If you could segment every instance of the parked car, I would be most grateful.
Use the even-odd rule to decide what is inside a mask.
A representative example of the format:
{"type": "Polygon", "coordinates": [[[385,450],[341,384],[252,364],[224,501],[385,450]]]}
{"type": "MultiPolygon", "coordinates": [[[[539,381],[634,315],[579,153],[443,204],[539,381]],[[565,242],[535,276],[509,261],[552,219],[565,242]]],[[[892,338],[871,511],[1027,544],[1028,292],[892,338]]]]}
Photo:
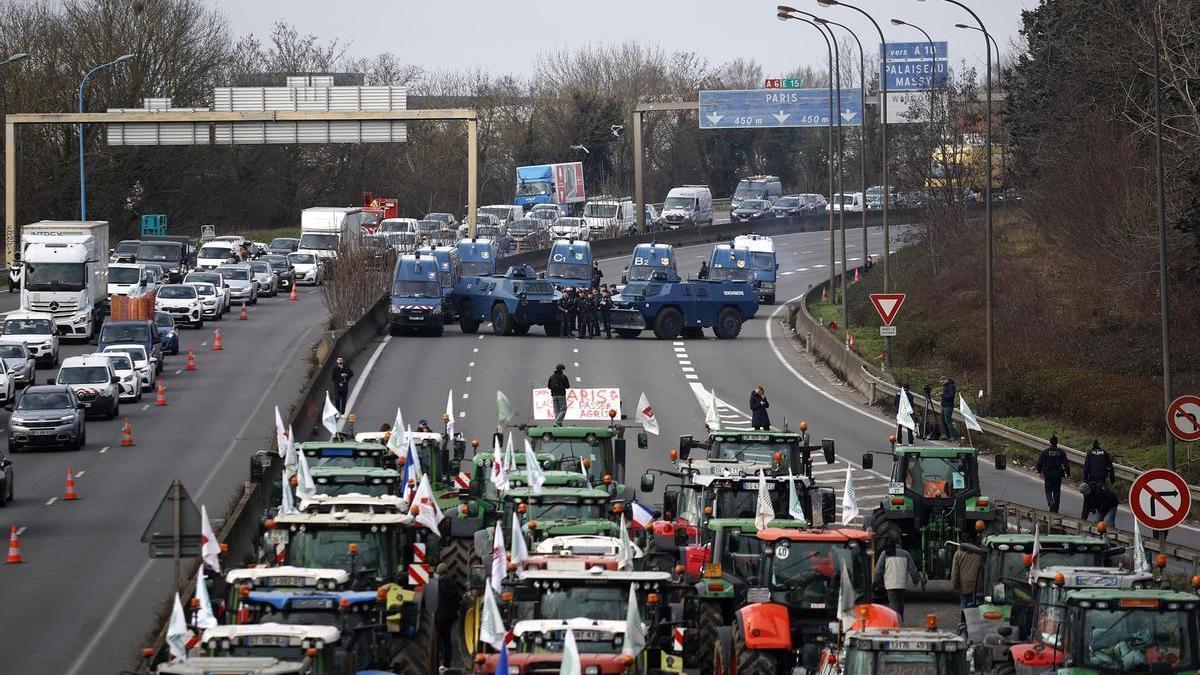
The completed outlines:
{"type": "Polygon", "coordinates": [[[553,204],[539,204],[532,207],[525,217],[537,220],[553,222],[563,215],[558,206],[553,204]]]}
{"type": "Polygon", "coordinates": [[[0,344],[9,343],[24,344],[36,360],[39,366],[57,367],[59,361],[59,341],[60,331],[54,326],[53,319],[49,315],[23,311],[15,311],[8,314],[4,320],[0,344]]]}
{"type": "Polygon", "coordinates": [[[277,295],[279,286],[278,277],[275,273],[271,265],[261,260],[256,260],[249,263],[257,284],[260,296],[271,297],[277,295]]]}
{"type": "Polygon", "coordinates": [[[64,359],[54,383],[70,387],[76,398],[85,409],[85,413],[110,419],[116,418],[119,414],[120,381],[107,358],[103,355],[73,356],[64,359]]]}
{"type": "Polygon", "coordinates": [[[201,315],[202,319],[211,320],[220,320],[223,314],[222,307],[222,301],[215,288],[212,284],[204,282],[192,282],[186,285],[194,287],[201,302],[201,315]]]}
{"type": "Polygon", "coordinates": [[[166,312],[156,311],[155,318],[155,326],[159,335],[162,346],[163,353],[169,355],[177,355],[180,351],[178,332],[176,323],[173,317],[166,312]]]}
{"type": "Polygon", "coordinates": [[[801,215],[805,205],[799,195],[787,195],[776,200],[772,210],[779,217],[792,217],[801,215]]]}
{"type": "Polygon", "coordinates": [[[188,274],[184,279],[184,283],[200,282],[212,284],[218,290],[218,295],[221,301],[221,313],[223,314],[229,310],[231,306],[231,300],[230,291],[221,274],[215,271],[204,271],[200,272],[194,271],[188,274]]]}
{"type": "MultiPolygon", "coordinates": [[[[279,290],[290,290],[295,282],[295,273],[286,256],[270,254],[262,257],[260,260],[270,265],[277,278],[278,286],[279,290]]],[[[390,240],[385,237],[384,240],[388,246],[392,246],[390,240]]]]}
{"type": "Polygon", "coordinates": [[[299,238],[279,237],[271,240],[268,244],[266,250],[268,254],[286,255],[296,251],[299,245],[299,238]]]}
{"type": "Polygon", "coordinates": [[[102,325],[97,343],[98,351],[106,351],[108,346],[130,344],[139,345],[145,349],[149,360],[153,365],[156,374],[161,372],[164,365],[163,344],[157,329],[150,320],[134,320],[120,321],[106,320],[102,325]]]}
{"type": "Polygon", "coordinates": [[[514,247],[518,247],[522,250],[529,250],[543,248],[548,244],[547,232],[542,225],[543,221],[526,218],[512,221],[507,229],[508,238],[513,242],[514,247]]]}
{"type": "Polygon", "coordinates": [[[753,222],[777,217],[772,210],[772,203],[765,199],[748,199],[742,201],[740,205],[731,211],[731,222],[753,222]]]}
{"type": "Polygon", "coordinates": [[[196,287],[188,284],[170,284],[160,288],[156,298],[155,307],[157,311],[164,311],[170,314],[178,322],[187,324],[197,328],[203,327],[204,317],[204,306],[196,287]]]}
{"type": "MultiPolygon", "coordinates": [[[[216,268],[218,272],[229,286],[231,301],[235,304],[256,304],[259,296],[258,284],[254,278],[250,264],[242,263],[235,265],[227,265],[216,268]]],[[[289,254],[294,256],[299,254],[289,254]]]]}
{"type": "Polygon", "coordinates": [[[97,353],[101,356],[108,358],[113,369],[120,380],[118,384],[119,388],[120,400],[124,402],[137,402],[141,400],[143,391],[140,374],[135,366],[131,357],[128,353],[115,351],[97,353]]]}
{"type": "Polygon", "coordinates": [[[0,357],[6,364],[16,387],[25,387],[36,383],[36,361],[33,355],[23,343],[0,343],[0,357]]]}
{"type": "Polygon", "coordinates": [[[822,194],[805,193],[798,195],[802,203],[802,212],[807,215],[818,214],[826,214],[828,207],[828,202],[822,194]]]}
{"type": "Polygon", "coordinates": [[[318,285],[322,284],[324,279],[324,269],[317,256],[307,253],[292,253],[287,256],[288,262],[292,265],[296,278],[296,284],[318,285]]]}
{"type": "Polygon", "coordinates": [[[586,222],[583,218],[575,217],[563,217],[553,222],[549,228],[549,235],[553,238],[562,238],[582,240],[589,240],[591,236],[591,231],[586,222]]]}
{"type": "Polygon", "coordinates": [[[135,344],[120,344],[105,347],[100,353],[106,354],[111,353],[123,353],[129,356],[139,377],[143,390],[149,390],[155,387],[157,376],[156,364],[148,356],[144,346],[135,344]]]}
{"type": "Polygon", "coordinates": [[[69,386],[63,385],[38,385],[26,388],[14,404],[8,426],[9,452],[16,453],[30,446],[58,446],[79,451],[86,443],[86,433],[83,408],[69,386]]]}

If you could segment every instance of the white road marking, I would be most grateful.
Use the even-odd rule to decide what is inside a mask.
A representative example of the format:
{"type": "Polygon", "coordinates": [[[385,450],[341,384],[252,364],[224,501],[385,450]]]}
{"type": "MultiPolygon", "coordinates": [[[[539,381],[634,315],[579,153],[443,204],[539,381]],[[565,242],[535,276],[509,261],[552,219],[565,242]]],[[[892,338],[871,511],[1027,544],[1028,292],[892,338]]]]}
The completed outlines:
{"type": "Polygon", "coordinates": [[[473,348],[473,353],[477,353],[479,352],[479,348],[473,348]]]}
{"type": "Polygon", "coordinates": [[[105,446],[101,448],[100,449],[98,453],[103,454],[107,452],[109,448],[109,446],[105,446]]]}
{"type": "Polygon", "coordinates": [[[178,375],[182,373],[183,372],[182,369],[174,371],[174,374],[178,375]]]}
{"type": "Polygon", "coordinates": [[[687,380],[699,380],[698,376],[697,376],[693,374],[686,374],[684,375],[687,380]]]}
{"type": "Polygon", "coordinates": [[[673,344],[673,346],[678,347],[685,346],[685,343],[682,341],[675,341],[671,344],[673,344]]]}
{"type": "Polygon", "coordinates": [[[780,273],[784,276],[788,276],[794,274],[794,272],[788,271],[786,272],[785,272],[780,273]]]}
{"type": "Polygon", "coordinates": [[[51,506],[52,505],[57,501],[57,497],[52,497],[47,501],[45,505],[47,506],[51,506]]]}
{"type": "Polygon", "coordinates": [[[676,354],[686,352],[686,348],[684,347],[674,347],[673,349],[676,354]]]}
{"type": "Polygon", "coordinates": [[[207,341],[205,341],[201,343],[201,346],[207,346],[207,341]]]}
{"type": "Polygon", "coordinates": [[[860,257],[851,257],[847,259],[850,261],[857,261],[861,259],[860,257]]]}
{"type": "Polygon", "coordinates": [[[467,376],[465,379],[465,382],[469,382],[468,383],[472,381],[472,377],[471,376],[467,376]]]}
{"type": "Polygon", "coordinates": [[[573,348],[573,353],[579,353],[579,348],[573,348]]]}
{"type": "Polygon", "coordinates": [[[466,414],[465,411],[461,411],[459,414],[460,419],[463,418],[465,418],[466,414]]]}
{"type": "Polygon", "coordinates": [[[577,367],[576,368],[580,367],[580,366],[579,362],[573,362],[573,367],[577,367]]]}
{"type": "Polygon", "coordinates": [[[576,376],[575,379],[576,382],[580,382],[581,380],[582,379],[578,376],[576,376]]]}
{"type": "Polygon", "coordinates": [[[82,470],[74,474],[74,477],[77,478],[83,477],[86,472],[86,470],[82,470]]]}
{"type": "Polygon", "coordinates": [[[393,336],[389,335],[385,335],[381,343],[372,354],[365,366],[362,374],[357,380],[346,403],[346,409],[353,411],[355,403],[370,373],[373,369],[380,355],[383,350],[391,340],[393,336]]]}
{"type": "Polygon", "coordinates": [[[695,372],[695,368],[693,367],[682,367],[681,370],[686,373],[689,372],[695,372]]]}
{"type": "Polygon", "coordinates": [[[474,361],[470,361],[468,365],[469,368],[473,368],[475,366],[475,362],[474,361]]]}
{"type": "Polygon", "coordinates": [[[22,535],[27,529],[28,528],[24,526],[17,528],[17,532],[18,536],[22,535]]]}
{"type": "Polygon", "coordinates": [[[684,366],[689,366],[693,363],[689,360],[682,360],[682,358],[679,362],[679,365],[684,366]]]}
{"type": "Polygon", "coordinates": [[[467,399],[469,398],[469,394],[468,393],[464,393],[462,396],[463,399],[467,399]]]}
{"type": "Polygon", "coordinates": [[[828,266],[824,264],[823,264],[816,264],[812,267],[815,268],[823,268],[828,266]]]}
{"type": "Polygon", "coordinates": [[[148,409],[150,406],[149,404],[145,404],[142,408],[143,411],[148,410],[148,409]]]}
{"type": "Polygon", "coordinates": [[[483,340],[486,336],[482,335],[481,334],[478,338],[479,340],[483,340]]]}

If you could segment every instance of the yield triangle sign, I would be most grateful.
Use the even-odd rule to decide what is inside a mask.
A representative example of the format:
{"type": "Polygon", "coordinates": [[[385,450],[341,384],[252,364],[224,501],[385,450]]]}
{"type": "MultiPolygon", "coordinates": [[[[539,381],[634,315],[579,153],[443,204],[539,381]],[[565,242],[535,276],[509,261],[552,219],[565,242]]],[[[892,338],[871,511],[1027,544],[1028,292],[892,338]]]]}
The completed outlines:
{"type": "Polygon", "coordinates": [[[884,325],[890,326],[896,317],[900,308],[904,302],[906,294],[902,293],[875,293],[870,295],[871,300],[884,325]]]}

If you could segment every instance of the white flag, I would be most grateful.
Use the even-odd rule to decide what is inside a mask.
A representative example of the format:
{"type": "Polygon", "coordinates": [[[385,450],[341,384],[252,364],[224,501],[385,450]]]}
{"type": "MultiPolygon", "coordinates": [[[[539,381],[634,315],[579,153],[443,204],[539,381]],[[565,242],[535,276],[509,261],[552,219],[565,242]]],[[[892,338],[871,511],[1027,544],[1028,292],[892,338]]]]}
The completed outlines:
{"type": "Polygon", "coordinates": [[[841,580],[837,612],[843,632],[847,632],[853,627],[856,620],[855,605],[855,593],[850,576],[843,561],[839,572],[841,580]]]}
{"type": "Polygon", "coordinates": [[[528,483],[535,494],[540,494],[545,480],[545,475],[543,470],[539,463],[528,439],[524,439],[524,450],[527,478],[528,483]]]}
{"type": "Polygon", "coordinates": [[[445,413],[447,417],[446,428],[447,437],[451,439],[455,436],[456,423],[453,402],[454,390],[450,390],[447,401],[445,413]]]}
{"type": "Polygon", "coordinates": [[[514,414],[510,400],[504,395],[502,391],[497,390],[497,433],[503,433],[504,428],[513,422],[514,414]]]}
{"type": "Polygon", "coordinates": [[[617,561],[618,569],[632,569],[634,558],[634,551],[628,533],[624,512],[620,517],[619,545],[617,556],[617,561]]]}
{"type": "Polygon", "coordinates": [[[775,518],[775,514],[768,491],[765,479],[765,472],[759,471],[759,482],[758,497],[755,518],[755,529],[760,531],[767,528],[770,522],[775,518]]]}
{"type": "Polygon", "coordinates": [[[1133,559],[1133,571],[1138,572],[1151,572],[1151,567],[1148,556],[1144,547],[1139,524],[1135,517],[1134,522],[1133,551],[1132,553],[1133,559]]]}
{"type": "Polygon", "coordinates": [[[857,502],[857,497],[852,476],[852,470],[850,466],[847,467],[842,504],[842,515],[841,522],[844,526],[850,524],[859,514],[859,508],[857,502]]]}
{"type": "Polygon", "coordinates": [[[515,458],[515,454],[511,431],[507,436],[505,451],[504,468],[504,472],[510,472],[518,470],[518,466],[515,458]]]}
{"type": "Polygon", "coordinates": [[[297,451],[293,433],[290,424],[287,429],[286,450],[284,456],[283,477],[287,480],[296,473],[297,459],[297,451]]]}
{"type": "Polygon", "coordinates": [[[199,601],[195,623],[197,627],[203,630],[217,626],[218,622],[214,616],[209,595],[205,583],[202,569],[197,575],[197,582],[195,596],[199,601]]]}
{"type": "Polygon", "coordinates": [[[721,428],[721,421],[717,409],[717,399],[715,395],[715,389],[711,389],[705,419],[705,426],[710,430],[716,430],[721,428]]]}
{"type": "Polygon", "coordinates": [[[290,477],[285,470],[282,477],[281,504],[277,515],[286,515],[298,513],[298,511],[295,505],[294,498],[290,481],[290,477]]]}
{"type": "Polygon", "coordinates": [[[390,435],[387,440],[387,446],[396,457],[406,456],[408,434],[404,425],[401,409],[398,405],[390,435]]]}
{"type": "Polygon", "coordinates": [[[493,456],[490,479],[496,489],[497,493],[503,492],[509,489],[508,473],[505,466],[505,456],[500,446],[499,440],[497,438],[494,442],[493,456]]]}
{"type": "Polygon", "coordinates": [[[960,392],[960,406],[959,411],[964,421],[965,426],[969,429],[981,432],[983,431],[977,419],[968,405],[962,394],[960,392]]]}
{"type": "Polygon", "coordinates": [[[419,509],[414,519],[417,523],[426,527],[435,534],[439,534],[439,524],[445,517],[434,497],[427,475],[422,475],[413,502],[419,509]]]}
{"type": "Polygon", "coordinates": [[[494,592],[500,593],[502,588],[502,584],[507,575],[507,565],[505,545],[501,522],[497,521],[495,527],[492,551],[491,572],[489,582],[494,592]]]}
{"type": "Polygon", "coordinates": [[[205,505],[201,504],[202,554],[203,562],[216,573],[220,573],[220,568],[219,555],[221,551],[220,544],[212,528],[208,518],[205,505]]]}
{"type": "Polygon", "coordinates": [[[795,486],[795,477],[793,476],[789,466],[788,480],[789,478],[789,513],[796,521],[806,522],[804,511],[795,486]]]}
{"type": "Polygon", "coordinates": [[[326,393],[322,415],[322,420],[323,426],[331,433],[331,438],[337,435],[338,429],[338,422],[339,414],[337,409],[333,404],[329,396],[328,390],[326,393]]]}
{"type": "Polygon", "coordinates": [[[166,640],[173,661],[187,660],[187,643],[190,639],[191,633],[187,625],[186,619],[178,592],[174,598],[174,603],[166,636],[166,640]]]}
{"type": "Polygon", "coordinates": [[[306,456],[302,451],[297,454],[297,480],[296,494],[301,500],[308,499],[317,494],[314,481],[313,481],[306,456]]]}
{"type": "Polygon", "coordinates": [[[901,388],[899,394],[899,402],[896,420],[897,425],[908,429],[915,432],[916,430],[916,424],[912,417],[913,409],[908,399],[908,393],[907,389],[901,388]]]}
{"type": "Polygon", "coordinates": [[[516,563],[520,569],[530,557],[518,514],[514,511],[513,515],[511,536],[512,538],[512,549],[511,554],[512,562],[516,563]]]}
{"type": "Polygon", "coordinates": [[[622,648],[622,654],[629,655],[635,658],[645,649],[647,640],[646,629],[641,620],[634,585],[630,584],[624,642],[622,648]]]}
{"type": "Polygon", "coordinates": [[[279,408],[275,406],[274,411],[276,432],[277,452],[281,458],[285,456],[288,439],[288,435],[283,422],[279,408]]]}
{"type": "Polygon", "coordinates": [[[559,675],[582,675],[582,667],[578,647],[574,636],[573,629],[567,627],[566,636],[564,640],[562,661],[559,675]]]}
{"type": "Polygon", "coordinates": [[[1029,570],[1028,577],[1031,583],[1036,583],[1036,571],[1039,566],[1039,559],[1041,551],[1040,536],[1040,523],[1035,523],[1035,530],[1033,542],[1031,550],[1031,557],[1032,563],[1029,570]]]}
{"type": "Polygon", "coordinates": [[[479,636],[480,640],[498,650],[502,649],[505,644],[507,633],[503,623],[503,618],[495,599],[491,585],[485,585],[483,608],[479,629],[479,636]]]}
{"type": "Polygon", "coordinates": [[[638,419],[646,432],[659,436],[659,425],[653,408],[650,404],[644,390],[640,396],[638,404],[638,419]]]}

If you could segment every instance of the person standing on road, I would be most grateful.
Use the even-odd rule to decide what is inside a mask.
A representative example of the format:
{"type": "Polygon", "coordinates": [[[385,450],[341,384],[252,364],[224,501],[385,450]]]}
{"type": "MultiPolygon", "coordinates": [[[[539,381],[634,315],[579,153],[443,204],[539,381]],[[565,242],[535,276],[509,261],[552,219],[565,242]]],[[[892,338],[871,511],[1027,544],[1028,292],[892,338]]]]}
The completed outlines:
{"type": "Polygon", "coordinates": [[[450,574],[451,570],[449,562],[442,562],[436,569],[435,577],[437,581],[435,602],[436,606],[434,619],[437,641],[438,663],[442,669],[449,669],[453,662],[453,648],[454,636],[453,627],[459,615],[463,591],[450,574]]]}
{"type": "Polygon", "coordinates": [[[551,393],[555,416],[554,426],[562,427],[567,407],[566,394],[571,385],[569,379],[565,374],[565,365],[557,364],[553,373],[548,379],[547,386],[551,393]]]}
{"type": "Polygon", "coordinates": [[[960,609],[977,606],[980,595],[984,589],[984,577],[983,573],[984,559],[977,551],[972,551],[960,546],[952,559],[950,583],[952,587],[960,596],[960,609]]]}
{"type": "Polygon", "coordinates": [[[1035,466],[1035,470],[1043,479],[1048,509],[1053,513],[1058,513],[1061,502],[1061,486],[1063,478],[1070,478],[1070,465],[1065,452],[1058,447],[1058,440],[1056,436],[1052,435],[1049,440],[1049,446],[1042,451],[1035,466]]]}
{"type": "Polygon", "coordinates": [[[590,331],[591,337],[596,338],[600,337],[601,296],[599,290],[591,291],[589,319],[590,325],[590,331]]]}
{"type": "Polygon", "coordinates": [[[592,273],[591,271],[592,289],[599,289],[603,277],[603,273],[600,269],[597,262],[593,262],[592,273]]]}
{"type": "Polygon", "coordinates": [[[571,338],[572,326],[571,308],[572,302],[569,289],[560,289],[561,295],[558,301],[558,307],[560,322],[560,337],[565,338],[571,338]]]}
{"type": "Polygon", "coordinates": [[[599,313],[606,339],[611,339],[612,335],[610,320],[610,311],[612,307],[612,296],[606,286],[601,292],[599,300],[599,313]]]}
{"type": "Polygon", "coordinates": [[[957,391],[955,381],[951,377],[943,376],[940,381],[943,386],[940,399],[942,429],[947,440],[952,441],[958,438],[956,429],[953,423],[953,413],[955,408],[957,396],[957,391]]]}
{"type": "Polygon", "coordinates": [[[750,406],[752,413],[752,425],[755,430],[769,430],[771,425],[768,412],[769,402],[766,397],[764,388],[758,385],[752,392],[750,396],[750,406]]]}
{"type": "Polygon", "coordinates": [[[339,356],[336,360],[331,376],[335,391],[334,404],[340,414],[344,414],[348,396],[350,379],[354,376],[353,372],[345,362],[343,357],[339,356]]]}
{"type": "Polygon", "coordinates": [[[905,594],[912,587],[917,586],[920,582],[920,574],[910,554],[898,545],[894,539],[889,539],[885,544],[883,552],[877,561],[874,573],[875,586],[882,585],[886,591],[888,606],[897,613],[903,623],[905,594]]]}
{"type": "MultiPolygon", "coordinates": [[[[911,392],[909,383],[904,382],[894,398],[894,410],[899,415],[901,400],[901,395],[906,396],[910,409],[913,409],[914,398],[911,392]]],[[[898,424],[896,435],[897,443],[902,443],[903,437],[903,432],[907,430],[908,438],[908,445],[914,445],[913,435],[913,430],[898,424]]]]}
{"type": "Polygon", "coordinates": [[[709,278],[709,269],[708,265],[706,261],[702,261],[697,277],[697,279],[701,280],[705,280],[709,278]]]}
{"type": "Polygon", "coordinates": [[[1111,455],[1100,446],[1098,439],[1094,439],[1091,450],[1086,455],[1082,468],[1083,480],[1088,483],[1101,485],[1115,483],[1115,467],[1111,455]]]}

